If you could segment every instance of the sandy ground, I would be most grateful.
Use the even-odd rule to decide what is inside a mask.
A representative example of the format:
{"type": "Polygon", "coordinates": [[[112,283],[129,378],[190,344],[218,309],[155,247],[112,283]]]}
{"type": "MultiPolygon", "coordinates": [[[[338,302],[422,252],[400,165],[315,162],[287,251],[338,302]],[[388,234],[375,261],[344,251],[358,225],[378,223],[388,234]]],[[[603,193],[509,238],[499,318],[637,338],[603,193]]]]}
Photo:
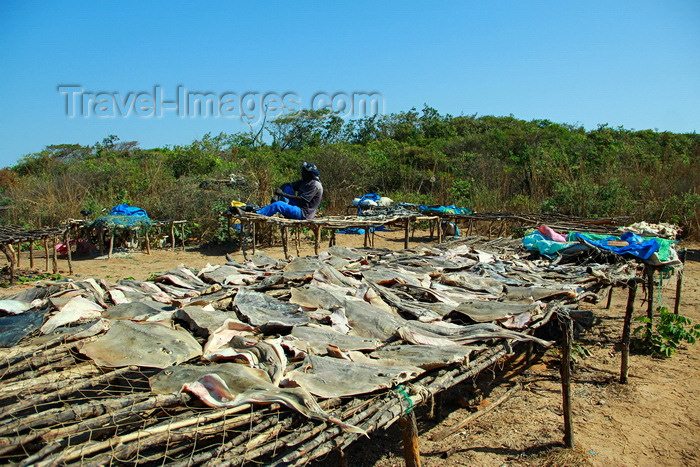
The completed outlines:
{"type": "MultiPolygon", "coordinates": [[[[620,339],[627,293],[619,289],[614,292],[611,309],[605,309],[605,303],[587,306],[596,314],[597,322],[593,328],[577,336],[577,343],[591,354],[586,357],[578,355],[573,382],[574,450],[564,449],[562,444],[563,428],[557,349],[546,350],[526,365],[521,354],[514,355],[478,378],[446,391],[443,397],[442,418],[432,421],[423,407],[417,409],[422,466],[477,466],[525,465],[660,466],[700,465],[700,344],[688,346],[669,359],[658,359],[636,354],[631,355],[629,384],[619,385],[620,357],[618,343],[620,339]],[[520,383],[524,389],[517,390],[500,406],[448,436],[435,436],[458,423],[475,410],[495,401],[516,383],[520,383]]],[[[228,251],[225,247],[188,247],[184,250],[153,250],[151,256],[138,252],[120,253],[108,260],[93,256],[79,256],[74,259],[74,278],[98,277],[113,281],[129,277],[142,280],[182,264],[197,270],[209,264],[223,264],[227,253],[237,260],[243,260],[241,253],[228,251]]],[[[405,466],[398,427],[391,427],[353,445],[347,454],[348,466],[405,466]]],[[[700,244],[686,244],[689,252],[684,277],[680,313],[700,324],[700,244]]],[[[403,232],[378,232],[375,247],[403,248],[403,232]]],[[[662,303],[673,310],[676,282],[674,277],[663,282],[662,303]]],[[[362,246],[362,236],[342,235],[337,244],[344,246],[362,246]]],[[[641,316],[645,309],[641,287],[637,295],[635,316],[641,316]]],[[[263,250],[271,257],[282,258],[282,248],[274,247],[263,250]]],[[[333,455],[318,461],[317,465],[338,465],[333,455]]],[[[300,255],[313,254],[312,244],[304,241],[300,255]]],[[[59,259],[59,269],[64,277],[68,276],[66,260],[59,259]]],[[[420,232],[412,243],[429,240],[426,232],[420,232]]],[[[43,268],[44,260],[40,251],[34,264],[43,268]]],[[[30,284],[0,291],[3,296],[30,284]]],[[[29,261],[23,257],[22,267],[27,268],[29,261]]]]}

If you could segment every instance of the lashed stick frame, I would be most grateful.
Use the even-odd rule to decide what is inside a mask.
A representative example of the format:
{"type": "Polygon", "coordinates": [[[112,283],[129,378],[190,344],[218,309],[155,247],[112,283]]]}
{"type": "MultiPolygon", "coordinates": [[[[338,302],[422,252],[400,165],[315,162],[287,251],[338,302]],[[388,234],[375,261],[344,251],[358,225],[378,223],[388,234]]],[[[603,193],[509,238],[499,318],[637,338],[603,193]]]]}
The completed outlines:
{"type": "Polygon", "coordinates": [[[246,237],[250,238],[252,254],[255,254],[257,247],[257,235],[262,225],[269,225],[278,226],[281,231],[282,246],[285,258],[289,258],[289,228],[295,228],[295,243],[297,256],[299,256],[300,244],[300,229],[309,229],[314,235],[314,254],[319,255],[321,235],[322,230],[330,231],[329,247],[335,245],[337,240],[335,231],[345,229],[364,229],[364,247],[374,247],[374,231],[378,228],[386,226],[397,226],[404,230],[404,248],[408,248],[411,236],[411,227],[420,222],[429,222],[431,226],[431,240],[433,230],[432,226],[436,225],[436,235],[438,243],[442,242],[442,231],[438,216],[414,214],[410,215],[378,217],[346,216],[334,216],[319,218],[311,220],[296,220],[273,216],[269,217],[254,213],[232,214],[226,212],[221,215],[227,218],[227,230],[230,236],[232,222],[234,218],[240,222],[242,235],[241,244],[242,250],[246,252],[246,237]]]}
{"type": "MultiPolygon", "coordinates": [[[[151,220],[151,225],[143,230],[143,247],[148,255],[151,253],[151,231],[156,231],[161,232],[165,229],[169,233],[170,239],[170,250],[175,251],[177,244],[175,234],[178,228],[181,240],[180,246],[184,252],[185,248],[185,227],[188,220],[151,220]]],[[[84,229],[92,229],[98,239],[100,254],[104,255],[105,249],[107,249],[107,258],[111,259],[114,247],[114,243],[115,233],[119,230],[131,230],[132,226],[117,226],[113,228],[94,228],[86,225],[85,221],[78,221],[70,219],[74,223],[79,223],[79,228],[84,229]],[[109,235],[109,244],[108,248],[105,247],[105,234],[109,235]]]]}
{"type": "MultiPolygon", "coordinates": [[[[21,246],[26,243],[29,243],[29,268],[35,268],[35,258],[34,249],[36,243],[41,242],[45,253],[45,271],[49,272],[50,268],[49,263],[49,257],[51,256],[51,269],[54,274],[58,273],[58,269],[57,254],[55,246],[60,239],[68,244],[70,237],[71,230],[70,226],[64,226],[53,228],[45,228],[28,230],[17,226],[2,226],[0,229],[0,248],[3,252],[8,262],[9,268],[10,284],[14,285],[16,281],[15,276],[16,268],[21,267],[21,246]],[[49,253],[49,248],[51,251],[51,255],[49,253]]],[[[73,273],[72,260],[69,248],[67,258],[69,274],[73,273]]]]}
{"type": "Polygon", "coordinates": [[[619,234],[618,228],[632,222],[633,218],[627,217],[585,218],[552,213],[523,213],[501,212],[487,212],[468,214],[436,213],[435,213],[441,220],[453,222],[467,230],[465,235],[472,236],[479,224],[487,223],[487,238],[500,237],[508,234],[507,230],[509,226],[520,231],[538,227],[545,224],[556,230],[563,231],[584,232],[600,234],[619,234]]]}

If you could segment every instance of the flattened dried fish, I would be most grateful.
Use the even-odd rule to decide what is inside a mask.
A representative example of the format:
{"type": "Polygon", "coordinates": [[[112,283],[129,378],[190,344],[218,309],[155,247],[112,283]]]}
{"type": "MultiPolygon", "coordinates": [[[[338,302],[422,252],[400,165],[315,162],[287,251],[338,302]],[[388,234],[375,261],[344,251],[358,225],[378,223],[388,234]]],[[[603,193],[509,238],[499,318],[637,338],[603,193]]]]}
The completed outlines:
{"type": "Polygon", "coordinates": [[[365,433],[361,429],[345,423],[327,414],[307,391],[300,388],[279,388],[272,384],[263,371],[232,363],[219,364],[199,367],[182,365],[164,371],[150,379],[152,391],[158,394],[174,393],[182,390],[192,393],[211,407],[234,407],[246,404],[257,404],[268,405],[274,403],[280,403],[296,411],[309,418],[334,423],[350,433],[365,433]]]}
{"type": "Polygon", "coordinates": [[[468,364],[471,353],[476,350],[480,350],[483,347],[453,346],[442,347],[427,345],[391,345],[378,350],[373,351],[369,356],[380,359],[389,359],[401,362],[402,364],[416,366],[426,370],[443,367],[458,362],[468,364]]]}
{"type": "Polygon", "coordinates": [[[381,389],[389,388],[418,376],[424,371],[417,367],[409,365],[374,365],[357,363],[330,357],[308,355],[299,368],[288,373],[287,378],[317,396],[326,398],[350,396],[368,393],[381,389]]]}
{"type": "Polygon", "coordinates": [[[95,303],[82,297],[73,297],[63,306],[60,311],[49,319],[41,328],[42,333],[46,334],[50,334],[57,328],[83,319],[92,318],[100,318],[103,308],[95,303]]]}
{"type": "Polygon", "coordinates": [[[110,330],[98,339],[85,345],[81,350],[83,354],[94,360],[97,365],[107,367],[120,367],[132,365],[156,368],[164,368],[181,363],[202,355],[202,349],[199,343],[187,332],[179,328],[173,329],[157,323],[137,323],[126,320],[112,321],[110,330]]]}
{"type": "Polygon", "coordinates": [[[295,326],[292,330],[291,335],[296,338],[305,341],[313,352],[320,355],[325,354],[328,345],[333,344],[343,350],[349,351],[354,350],[373,350],[378,348],[383,343],[378,339],[365,338],[357,336],[342,334],[334,331],[326,326],[295,326]]]}
{"type": "Polygon", "coordinates": [[[35,311],[29,311],[19,315],[13,315],[5,317],[0,317],[0,347],[11,347],[17,344],[23,338],[37,329],[42,325],[44,317],[48,310],[39,310],[35,311]]]}
{"type": "Polygon", "coordinates": [[[310,321],[309,317],[300,311],[297,305],[278,300],[266,294],[242,288],[236,295],[233,302],[241,314],[246,317],[249,323],[254,326],[259,326],[276,324],[290,327],[296,325],[305,324],[310,321]]]}

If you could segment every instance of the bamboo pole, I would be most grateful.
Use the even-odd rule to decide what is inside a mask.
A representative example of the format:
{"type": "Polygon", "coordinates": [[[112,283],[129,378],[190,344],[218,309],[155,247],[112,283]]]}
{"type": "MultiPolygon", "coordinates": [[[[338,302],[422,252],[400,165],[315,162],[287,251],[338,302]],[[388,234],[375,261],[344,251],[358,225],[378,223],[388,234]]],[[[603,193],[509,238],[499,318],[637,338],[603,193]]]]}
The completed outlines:
{"type": "Polygon", "coordinates": [[[420,455],[418,441],[418,433],[415,412],[413,411],[399,418],[399,422],[403,442],[405,463],[407,467],[420,467],[421,465],[420,455]]]}
{"type": "Polygon", "coordinates": [[[623,327],[622,338],[621,372],[620,375],[620,383],[625,385],[628,381],[629,362],[631,327],[631,322],[634,309],[634,303],[636,298],[637,286],[637,282],[635,281],[629,285],[629,291],[623,327]]]}
{"type": "Polygon", "coordinates": [[[562,333],[562,355],[560,371],[562,390],[562,401],[564,421],[564,445],[569,448],[574,448],[574,438],[572,420],[571,393],[571,346],[573,338],[573,323],[572,318],[568,317],[561,317],[562,333]]]}

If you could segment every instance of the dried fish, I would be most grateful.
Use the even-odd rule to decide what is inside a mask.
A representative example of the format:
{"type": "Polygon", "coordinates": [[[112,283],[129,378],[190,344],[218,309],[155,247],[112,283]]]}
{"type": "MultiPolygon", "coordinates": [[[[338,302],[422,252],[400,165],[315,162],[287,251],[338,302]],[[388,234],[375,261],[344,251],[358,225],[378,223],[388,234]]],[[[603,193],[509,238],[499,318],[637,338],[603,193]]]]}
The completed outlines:
{"type": "Polygon", "coordinates": [[[202,355],[202,349],[199,343],[187,332],[179,328],[173,329],[157,323],[137,323],[126,320],[116,320],[111,322],[111,326],[108,332],[96,340],[87,344],[81,349],[81,353],[92,359],[98,366],[111,367],[122,367],[131,365],[155,368],[164,368],[181,363],[202,355]]]}

